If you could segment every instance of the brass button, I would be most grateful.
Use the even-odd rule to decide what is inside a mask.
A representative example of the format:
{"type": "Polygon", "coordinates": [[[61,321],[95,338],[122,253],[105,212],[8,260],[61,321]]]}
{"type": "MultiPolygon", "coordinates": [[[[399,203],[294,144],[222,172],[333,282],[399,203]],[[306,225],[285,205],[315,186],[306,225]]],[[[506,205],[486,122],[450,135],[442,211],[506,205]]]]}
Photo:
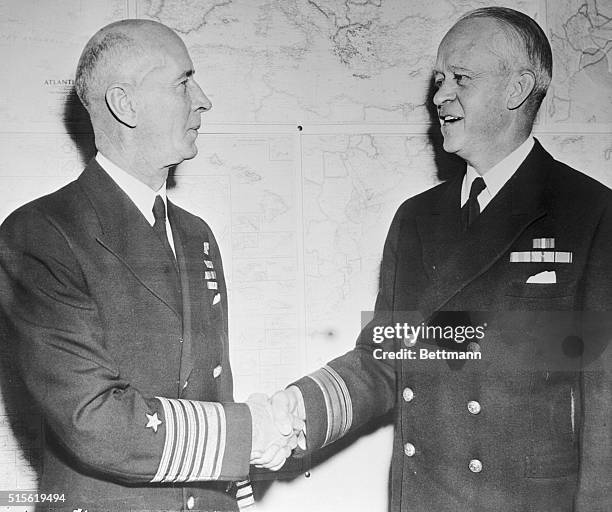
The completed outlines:
{"type": "Polygon", "coordinates": [[[404,446],[404,452],[406,456],[410,457],[414,456],[416,451],[415,446],[411,443],[406,443],[404,446]]]}
{"type": "Polygon", "coordinates": [[[403,395],[403,399],[407,402],[411,402],[412,401],[414,397],[414,393],[412,389],[409,387],[405,387],[402,394],[403,395]]]}
{"type": "Polygon", "coordinates": [[[223,366],[219,365],[215,367],[213,371],[213,376],[215,379],[219,377],[221,375],[222,371],[222,367],[223,366]]]}
{"type": "Polygon", "coordinates": [[[415,345],[417,341],[417,337],[410,333],[409,333],[404,337],[403,341],[406,347],[411,347],[415,345]]]}
{"type": "Polygon", "coordinates": [[[472,459],[469,463],[469,470],[474,473],[479,473],[482,471],[483,467],[482,463],[480,460],[476,459],[472,459]]]}
{"type": "Polygon", "coordinates": [[[186,503],[187,509],[191,510],[194,508],[195,504],[195,500],[194,496],[189,496],[186,503]]]}
{"type": "Polygon", "coordinates": [[[470,413],[474,415],[480,414],[481,410],[481,406],[479,402],[477,401],[472,400],[467,403],[467,408],[470,413]]]}

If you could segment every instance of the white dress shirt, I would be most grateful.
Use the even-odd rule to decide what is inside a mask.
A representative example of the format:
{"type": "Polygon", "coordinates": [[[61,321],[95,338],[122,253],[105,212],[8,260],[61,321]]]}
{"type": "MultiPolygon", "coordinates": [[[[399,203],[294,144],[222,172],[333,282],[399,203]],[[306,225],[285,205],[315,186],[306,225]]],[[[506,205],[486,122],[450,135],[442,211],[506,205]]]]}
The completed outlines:
{"type": "MultiPolygon", "coordinates": [[[[489,170],[483,177],[486,187],[477,197],[481,213],[499,191],[513,175],[528,155],[534,145],[534,140],[531,135],[522,144],[506,157],[489,170]]],[[[481,176],[474,168],[468,165],[466,173],[463,180],[461,194],[461,207],[463,207],[469,198],[469,194],[472,183],[476,178],[481,176]]]]}
{"type": "MultiPolygon", "coordinates": [[[[154,191],[145,184],[119,167],[99,152],[97,152],[95,158],[98,163],[109,175],[115,182],[126,194],[139,210],[152,227],[155,222],[153,211],[153,206],[157,195],[161,196],[164,202],[167,211],[166,182],[165,181],[158,191],[154,191]]],[[[166,213],[166,231],[169,243],[172,250],[176,257],[176,252],[168,215],[166,213]]]]}

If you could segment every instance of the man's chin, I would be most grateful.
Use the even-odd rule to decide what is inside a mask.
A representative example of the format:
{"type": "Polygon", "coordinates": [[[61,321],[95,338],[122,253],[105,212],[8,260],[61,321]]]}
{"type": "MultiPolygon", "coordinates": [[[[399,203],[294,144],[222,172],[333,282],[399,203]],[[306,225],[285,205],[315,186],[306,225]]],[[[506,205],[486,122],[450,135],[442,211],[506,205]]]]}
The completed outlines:
{"type": "Polygon", "coordinates": [[[181,164],[184,161],[193,159],[198,153],[198,149],[195,145],[191,148],[186,148],[180,152],[180,155],[177,153],[175,157],[167,160],[166,167],[174,167],[181,164]]]}
{"type": "Polygon", "coordinates": [[[445,138],[443,142],[443,148],[445,152],[453,154],[457,154],[461,149],[461,147],[454,141],[453,141],[449,138],[445,138]]]}
{"type": "Polygon", "coordinates": [[[183,153],[183,160],[188,160],[193,159],[198,153],[198,149],[197,147],[194,143],[192,146],[186,149],[183,153]]]}

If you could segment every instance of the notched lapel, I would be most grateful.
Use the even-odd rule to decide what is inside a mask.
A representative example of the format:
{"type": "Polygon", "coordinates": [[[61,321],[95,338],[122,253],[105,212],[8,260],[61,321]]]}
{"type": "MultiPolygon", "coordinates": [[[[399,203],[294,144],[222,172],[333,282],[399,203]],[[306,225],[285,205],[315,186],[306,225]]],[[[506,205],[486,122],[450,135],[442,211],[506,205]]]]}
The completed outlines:
{"type": "Polygon", "coordinates": [[[102,231],[97,237],[97,241],[127,267],[140,283],[181,317],[182,304],[180,283],[176,270],[163,245],[141,213],[128,197],[93,159],[79,179],[87,194],[92,205],[98,216],[102,231]]]}
{"type": "Polygon", "coordinates": [[[422,219],[419,231],[424,240],[423,245],[424,258],[428,258],[430,263],[426,267],[432,279],[431,284],[420,297],[419,308],[427,318],[436,311],[443,310],[445,304],[508,253],[516,240],[532,223],[546,215],[548,199],[545,187],[549,173],[543,161],[545,153],[537,141],[535,147],[517,171],[465,233],[461,233],[459,203],[460,183],[449,183],[449,192],[443,199],[454,201],[455,207],[440,205],[437,215],[432,215],[429,220],[422,219]],[[432,229],[436,232],[426,232],[432,229]]]}

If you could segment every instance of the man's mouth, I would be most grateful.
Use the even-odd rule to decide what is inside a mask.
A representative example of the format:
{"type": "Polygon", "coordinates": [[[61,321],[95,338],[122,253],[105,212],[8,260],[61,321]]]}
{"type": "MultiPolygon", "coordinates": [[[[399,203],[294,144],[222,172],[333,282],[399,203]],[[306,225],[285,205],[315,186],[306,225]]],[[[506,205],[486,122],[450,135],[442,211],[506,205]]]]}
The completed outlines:
{"type": "Polygon", "coordinates": [[[464,118],[459,116],[445,115],[441,115],[440,114],[439,119],[441,126],[445,126],[445,125],[454,123],[463,119],[464,118]]]}

